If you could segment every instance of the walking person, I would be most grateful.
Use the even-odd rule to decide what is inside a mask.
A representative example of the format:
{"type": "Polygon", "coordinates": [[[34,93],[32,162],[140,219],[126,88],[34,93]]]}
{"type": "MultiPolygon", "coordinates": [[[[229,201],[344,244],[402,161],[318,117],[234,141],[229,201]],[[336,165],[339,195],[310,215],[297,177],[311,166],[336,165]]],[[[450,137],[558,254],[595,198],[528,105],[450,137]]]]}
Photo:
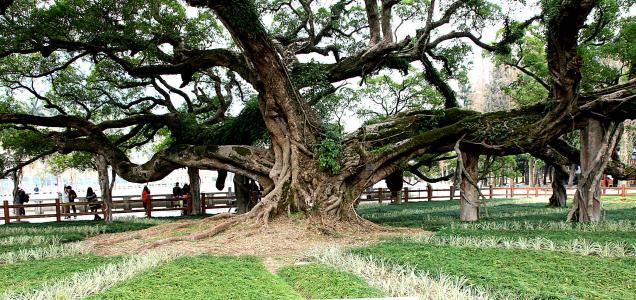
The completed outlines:
{"type": "MultiPolygon", "coordinates": [[[[77,195],[75,191],[73,190],[71,186],[68,186],[69,196],[68,194],[69,199],[69,203],[74,203],[74,201],[77,197],[77,195]]],[[[72,211],[73,209],[73,214],[75,214],[77,213],[75,205],[71,205],[72,211]]],[[[75,219],[78,217],[76,215],[72,217],[75,219]]],[[[70,214],[70,209],[69,212],[70,214]]]]}
{"type": "Polygon", "coordinates": [[[89,205],[90,211],[94,213],[94,220],[102,220],[102,218],[98,215],[97,211],[101,208],[101,204],[97,202],[97,196],[94,192],[91,186],[87,189],[86,196],[86,201],[90,203],[89,205]]]}
{"type": "Polygon", "coordinates": [[[142,203],[144,207],[145,210],[148,210],[150,203],[150,194],[151,194],[149,189],[148,186],[144,186],[141,197],[142,199],[142,203]]]}

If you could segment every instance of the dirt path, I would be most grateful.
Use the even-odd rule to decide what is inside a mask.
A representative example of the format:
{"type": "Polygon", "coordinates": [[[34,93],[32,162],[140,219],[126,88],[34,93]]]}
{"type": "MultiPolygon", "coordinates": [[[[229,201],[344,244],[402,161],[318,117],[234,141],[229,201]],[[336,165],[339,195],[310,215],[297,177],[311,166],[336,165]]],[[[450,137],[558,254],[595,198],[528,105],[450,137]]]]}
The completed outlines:
{"type": "MultiPolygon", "coordinates": [[[[173,249],[188,255],[210,254],[217,255],[249,255],[261,257],[268,270],[275,273],[280,267],[294,263],[312,248],[327,245],[337,245],[349,247],[367,245],[379,242],[383,238],[393,237],[407,234],[426,233],[422,230],[409,228],[357,228],[348,227],[325,233],[324,231],[315,229],[305,220],[286,218],[272,221],[266,228],[256,228],[247,224],[239,225],[211,238],[194,241],[181,241],[161,246],[160,249],[173,249]]],[[[201,222],[183,226],[188,223],[175,222],[156,226],[140,231],[98,235],[86,241],[97,255],[126,255],[142,253],[141,249],[149,243],[169,237],[189,234],[193,232],[209,228],[218,223],[214,222],[201,222]]]]}

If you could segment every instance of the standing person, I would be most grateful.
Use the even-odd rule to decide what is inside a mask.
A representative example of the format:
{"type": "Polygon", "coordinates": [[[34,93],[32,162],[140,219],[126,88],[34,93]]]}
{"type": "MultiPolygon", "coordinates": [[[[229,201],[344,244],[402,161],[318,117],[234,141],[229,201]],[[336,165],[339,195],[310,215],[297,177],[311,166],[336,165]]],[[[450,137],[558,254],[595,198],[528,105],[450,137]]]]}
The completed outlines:
{"type": "Polygon", "coordinates": [[[86,201],[89,202],[94,202],[94,203],[89,204],[90,211],[95,213],[94,216],[94,220],[102,220],[102,219],[98,214],[97,212],[100,207],[101,209],[101,204],[97,203],[97,197],[92,188],[93,187],[89,187],[87,190],[86,195],[86,201]]]}
{"type": "MultiPolygon", "coordinates": [[[[187,207],[187,202],[185,201],[191,201],[190,187],[189,184],[185,183],[182,189],[183,199],[180,204],[181,204],[182,207],[187,207]]],[[[188,211],[187,210],[183,210],[182,213],[182,215],[187,215],[188,213],[188,211]]]]}
{"type": "Polygon", "coordinates": [[[150,194],[151,194],[149,189],[148,186],[144,186],[141,197],[144,208],[145,209],[147,210],[149,206],[150,202],[150,194]]]}
{"type": "MultiPolygon", "coordinates": [[[[69,188],[66,186],[64,186],[64,190],[62,194],[62,199],[61,199],[63,204],[67,204],[70,202],[69,199],[69,188]]],[[[67,214],[69,213],[70,207],[67,205],[63,205],[62,208],[62,213],[67,214]]],[[[67,215],[63,218],[66,219],[70,219],[70,216],[67,215]]]]}
{"type": "MultiPolygon", "coordinates": [[[[23,189],[19,188],[18,188],[15,199],[14,200],[14,204],[21,205],[25,204],[29,201],[29,197],[23,189]]],[[[25,214],[25,208],[21,207],[19,208],[18,208],[16,212],[18,216],[24,216],[25,214]]]]}
{"type": "Polygon", "coordinates": [[[190,195],[190,188],[189,184],[185,183],[187,184],[184,184],[182,189],[182,193],[185,197],[185,195],[190,195]]]}
{"type": "MultiPolygon", "coordinates": [[[[76,192],[73,190],[71,186],[68,186],[69,196],[69,203],[73,203],[77,196],[76,192]]],[[[71,206],[74,214],[78,213],[76,211],[76,207],[75,205],[71,205],[71,206]]],[[[74,219],[78,218],[76,217],[78,216],[73,216],[74,219]]],[[[70,210],[69,211],[70,213],[70,210]]]]}
{"type": "Polygon", "coordinates": [[[174,198],[179,202],[183,195],[183,191],[179,185],[178,181],[173,188],[173,194],[174,198]]]}

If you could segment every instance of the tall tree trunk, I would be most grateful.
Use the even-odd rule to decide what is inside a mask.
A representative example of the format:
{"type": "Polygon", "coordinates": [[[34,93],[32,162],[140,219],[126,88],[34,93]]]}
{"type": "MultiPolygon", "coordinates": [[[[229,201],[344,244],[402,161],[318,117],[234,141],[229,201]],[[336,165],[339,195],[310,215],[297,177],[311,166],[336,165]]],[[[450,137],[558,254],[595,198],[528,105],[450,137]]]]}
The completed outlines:
{"type": "Polygon", "coordinates": [[[534,187],[536,183],[536,171],[534,159],[530,158],[529,157],[528,164],[528,170],[529,178],[528,185],[534,187]]]}
{"type": "Polygon", "coordinates": [[[101,197],[104,204],[104,219],[106,223],[112,223],[113,219],[112,212],[113,203],[112,202],[112,198],[111,187],[109,177],[108,167],[108,163],[105,157],[101,155],[95,155],[95,164],[98,175],[99,184],[101,192],[101,197]]]}
{"type": "Polygon", "coordinates": [[[237,213],[242,214],[247,213],[251,209],[250,204],[250,178],[239,174],[235,174],[233,180],[237,202],[237,213]]]}
{"type": "MultiPolygon", "coordinates": [[[[12,202],[15,204],[20,204],[17,197],[18,195],[18,191],[20,183],[21,183],[23,172],[22,168],[21,168],[11,172],[11,178],[13,182],[13,188],[12,193],[13,197],[12,202]]],[[[21,209],[19,208],[14,208],[14,215],[18,216],[21,215],[21,209]]]]}
{"type": "Polygon", "coordinates": [[[568,215],[568,221],[578,221],[582,222],[599,221],[601,217],[600,180],[622,133],[623,124],[610,123],[604,124],[597,120],[589,120],[587,126],[581,132],[581,175],[573,201],[572,207],[568,215]]]}
{"type": "Polygon", "coordinates": [[[568,175],[565,166],[551,166],[552,174],[552,180],[551,184],[552,188],[552,194],[549,200],[549,206],[554,207],[565,207],[566,203],[567,196],[567,192],[565,184],[567,183],[568,175]]]}
{"type": "Polygon", "coordinates": [[[567,183],[568,187],[573,187],[576,174],[577,165],[575,164],[571,164],[573,165],[570,165],[568,177],[568,181],[567,183]]]}
{"type": "Polygon", "coordinates": [[[190,193],[192,205],[191,204],[192,210],[192,215],[199,215],[202,213],[201,206],[200,184],[201,182],[199,173],[199,169],[192,167],[188,167],[187,170],[189,178],[190,186],[190,193]]]}
{"type": "Polygon", "coordinates": [[[477,221],[479,217],[480,202],[479,193],[476,186],[477,172],[477,167],[479,159],[479,155],[463,152],[462,157],[464,168],[470,178],[464,175],[462,176],[460,202],[460,219],[463,221],[477,221]]]}

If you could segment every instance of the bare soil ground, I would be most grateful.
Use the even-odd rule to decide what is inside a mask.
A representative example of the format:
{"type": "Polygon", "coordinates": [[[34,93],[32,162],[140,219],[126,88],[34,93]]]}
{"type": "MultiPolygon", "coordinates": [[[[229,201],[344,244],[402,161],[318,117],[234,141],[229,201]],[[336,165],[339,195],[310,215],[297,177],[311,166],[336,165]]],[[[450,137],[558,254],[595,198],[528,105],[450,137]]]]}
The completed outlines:
{"type": "MultiPolygon", "coordinates": [[[[159,249],[165,249],[176,250],[186,255],[212,254],[217,255],[249,255],[261,257],[268,270],[275,272],[279,267],[291,264],[302,257],[312,248],[328,245],[336,245],[348,247],[363,246],[379,242],[383,238],[393,237],[407,234],[426,233],[422,230],[410,228],[392,228],[377,226],[362,227],[345,224],[338,224],[327,230],[304,218],[279,218],[271,221],[266,227],[257,227],[250,224],[240,224],[210,238],[192,241],[179,241],[160,246],[159,249]]],[[[98,255],[126,255],[143,253],[145,246],[160,239],[176,236],[187,235],[194,232],[209,229],[220,221],[179,221],[172,223],[159,225],[140,231],[98,235],[86,241],[98,255]]]]}

